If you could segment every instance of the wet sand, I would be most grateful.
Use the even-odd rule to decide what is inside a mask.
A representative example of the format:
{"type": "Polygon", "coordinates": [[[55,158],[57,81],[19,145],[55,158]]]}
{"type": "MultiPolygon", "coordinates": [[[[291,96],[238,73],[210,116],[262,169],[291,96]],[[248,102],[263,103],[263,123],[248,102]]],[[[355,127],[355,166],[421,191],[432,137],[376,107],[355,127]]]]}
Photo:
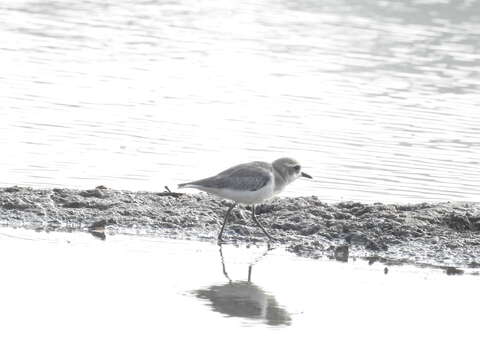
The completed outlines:
{"type": "MultiPolygon", "coordinates": [[[[292,198],[278,198],[256,207],[258,218],[276,240],[298,255],[316,258],[330,257],[340,261],[346,261],[351,258],[366,258],[373,262],[380,261],[388,265],[405,263],[418,265],[444,268],[448,274],[461,274],[466,269],[480,268],[480,204],[463,202],[453,203],[425,203],[406,205],[384,204],[366,204],[354,202],[325,203],[315,196],[292,198]]],[[[0,225],[50,231],[87,231],[104,240],[106,234],[139,232],[156,234],[169,237],[198,238],[215,241],[227,206],[228,202],[202,194],[193,195],[167,192],[137,192],[113,190],[102,186],[89,190],[63,189],[37,189],[16,187],[0,188],[0,225]]],[[[264,242],[266,239],[261,230],[255,226],[246,207],[238,207],[232,213],[223,238],[228,242],[264,242]]]]}

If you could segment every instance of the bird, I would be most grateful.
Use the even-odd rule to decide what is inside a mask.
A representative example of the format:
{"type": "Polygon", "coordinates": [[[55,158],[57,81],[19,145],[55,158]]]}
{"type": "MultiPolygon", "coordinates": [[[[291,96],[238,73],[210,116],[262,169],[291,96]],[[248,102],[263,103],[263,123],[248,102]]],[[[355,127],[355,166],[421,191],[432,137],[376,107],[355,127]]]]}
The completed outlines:
{"type": "Polygon", "coordinates": [[[274,240],[258,220],[255,213],[255,206],[279,194],[289,184],[300,177],[312,179],[311,176],[302,171],[302,168],[298,161],[288,157],[282,157],[270,163],[261,161],[256,161],[240,164],[229,168],[221,172],[214,176],[190,182],[179,184],[178,188],[191,188],[199,190],[233,202],[228,208],[221,228],[218,237],[219,244],[222,242],[222,236],[227,222],[231,212],[237,204],[251,205],[252,218],[257,226],[259,226],[270,242],[274,240]]]}

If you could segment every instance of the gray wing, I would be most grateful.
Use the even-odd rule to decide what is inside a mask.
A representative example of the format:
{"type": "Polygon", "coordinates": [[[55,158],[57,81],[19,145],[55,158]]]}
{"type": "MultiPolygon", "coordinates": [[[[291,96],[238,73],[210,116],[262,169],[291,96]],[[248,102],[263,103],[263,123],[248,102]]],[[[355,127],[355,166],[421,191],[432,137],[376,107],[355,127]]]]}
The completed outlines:
{"type": "Polygon", "coordinates": [[[228,188],[234,190],[242,190],[255,191],[265,186],[268,182],[273,180],[272,166],[270,164],[262,162],[252,162],[235,166],[224,171],[215,176],[189,183],[189,185],[196,185],[211,188],[228,188]]]}

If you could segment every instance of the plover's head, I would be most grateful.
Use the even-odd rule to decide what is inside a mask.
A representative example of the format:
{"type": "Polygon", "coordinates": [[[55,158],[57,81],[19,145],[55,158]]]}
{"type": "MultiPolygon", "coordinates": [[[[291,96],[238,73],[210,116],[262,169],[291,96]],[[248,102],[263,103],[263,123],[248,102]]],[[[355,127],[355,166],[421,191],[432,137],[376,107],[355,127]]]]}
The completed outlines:
{"type": "Polygon", "coordinates": [[[290,183],[299,177],[313,178],[311,176],[303,172],[300,164],[295,160],[291,158],[282,158],[275,160],[272,164],[274,168],[283,178],[287,184],[290,183]]]}

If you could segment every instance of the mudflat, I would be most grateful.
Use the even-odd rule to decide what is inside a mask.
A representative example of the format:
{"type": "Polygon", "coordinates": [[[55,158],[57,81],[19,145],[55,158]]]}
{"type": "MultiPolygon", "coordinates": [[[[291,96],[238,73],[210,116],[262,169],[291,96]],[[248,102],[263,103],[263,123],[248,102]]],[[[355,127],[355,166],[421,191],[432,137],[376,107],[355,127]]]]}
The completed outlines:
{"type": "MultiPolygon", "coordinates": [[[[310,257],[331,257],[341,261],[359,257],[388,264],[411,264],[444,268],[451,274],[463,273],[463,269],[480,268],[480,204],[464,202],[401,204],[368,204],[355,202],[325,203],[315,196],[291,198],[277,198],[255,208],[258,218],[277,242],[298,255],[310,257]]],[[[202,194],[188,194],[169,192],[138,192],[115,190],[101,186],[87,190],[57,188],[51,189],[39,189],[15,186],[0,189],[0,225],[50,231],[87,231],[104,240],[108,234],[138,232],[155,233],[160,236],[210,239],[215,242],[228,202],[202,194]]],[[[254,223],[245,208],[239,207],[232,212],[224,237],[226,242],[244,242],[259,243],[267,240],[261,230],[254,223]]]]}

